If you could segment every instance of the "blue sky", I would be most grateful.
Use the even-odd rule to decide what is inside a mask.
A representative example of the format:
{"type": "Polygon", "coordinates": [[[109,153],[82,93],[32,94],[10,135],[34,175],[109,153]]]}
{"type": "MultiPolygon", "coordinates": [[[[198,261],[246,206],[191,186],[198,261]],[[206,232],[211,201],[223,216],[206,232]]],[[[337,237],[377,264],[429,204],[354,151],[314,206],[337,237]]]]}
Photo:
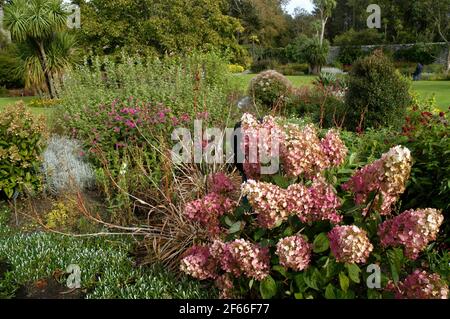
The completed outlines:
{"type": "Polygon", "coordinates": [[[289,13],[293,13],[295,8],[298,7],[304,8],[304,9],[308,11],[312,11],[313,7],[312,2],[311,0],[291,0],[289,4],[286,7],[286,9],[289,13]]]}

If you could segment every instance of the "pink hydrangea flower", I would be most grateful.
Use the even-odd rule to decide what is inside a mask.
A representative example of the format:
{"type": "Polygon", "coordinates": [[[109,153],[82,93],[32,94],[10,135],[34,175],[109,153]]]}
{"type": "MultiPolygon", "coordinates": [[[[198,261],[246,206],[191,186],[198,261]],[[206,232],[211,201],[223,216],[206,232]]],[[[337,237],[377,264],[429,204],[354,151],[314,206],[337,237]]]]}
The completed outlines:
{"type": "Polygon", "coordinates": [[[286,268],[290,268],[296,271],[301,271],[305,269],[309,266],[311,255],[312,246],[301,236],[292,236],[281,239],[277,244],[277,248],[276,253],[279,257],[281,265],[286,268]]]}
{"type": "Polygon", "coordinates": [[[208,179],[210,187],[210,191],[215,193],[224,194],[232,192],[236,190],[235,186],[229,177],[225,174],[221,172],[220,172],[208,176],[208,179]]]}
{"type": "Polygon", "coordinates": [[[320,141],[322,152],[324,153],[326,160],[326,167],[337,167],[343,164],[348,153],[348,149],[340,138],[339,134],[334,130],[329,130],[326,135],[324,139],[320,141]]]}
{"type": "Polygon", "coordinates": [[[186,251],[183,255],[181,262],[180,269],[185,273],[195,278],[200,280],[211,279],[215,279],[217,276],[217,262],[215,258],[211,255],[209,247],[201,246],[193,246],[186,251]]]}
{"type": "Polygon", "coordinates": [[[188,203],[185,208],[184,213],[187,217],[194,221],[201,223],[202,225],[206,227],[211,235],[218,235],[221,231],[219,218],[223,215],[231,212],[235,207],[236,203],[230,199],[222,195],[215,193],[210,193],[201,198],[188,203]]]}
{"type": "Polygon", "coordinates": [[[231,274],[223,274],[216,279],[215,282],[216,287],[219,289],[219,298],[222,299],[235,299],[234,287],[232,279],[230,275],[231,274]]]}
{"type": "Polygon", "coordinates": [[[421,251],[427,247],[428,243],[436,239],[440,227],[443,222],[444,218],[441,212],[435,209],[428,208],[426,209],[408,210],[397,216],[382,223],[379,227],[378,233],[381,243],[384,247],[391,246],[404,246],[405,255],[412,260],[416,259],[421,251]]]}
{"type": "Polygon", "coordinates": [[[373,246],[370,242],[365,231],[354,225],[350,226],[336,226],[327,234],[330,241],[330,247],[331,251],[338,262],[349,263],[365,263],[373,249],[373,246]]]}
{"type": "Polygon", "coordinates": [[[447,285],[437,273],[430,274],[425,271],[416,269],[413,273],[409,275],[395,287],[391,281],[388,285],[386,289],[395,292],[395,299],[448,299],[449,290],[447,285]]]}
{"type": "Polygon", "coordinates": [[[238,239],[233,241],[225,243],[219,241],[215,241],[210,248],[211,254],[220,261],[221,268],[226,272],[231,274],[236,277],[239,277],[243,275],[258,280],[262,280],[268,276],[270,268],[270,257],[268,248],[264,248],[257,244],[252,243],[243,239],[238,239]]]}
{"type": "MultiPolygon", "coordinates": [[[[358,170],[348,182],[342,185],[342,189],[352,191],[355,195],[355,200],[357,204],[363,204],[368,200],[370,193],[374,192],[379,193],[374,197],[375,208],[378,208],[382,215],[389,215],[392,209],[392,205],[397,201],[400,196],[405,190],[407,181],[410,175],[412,165],[412,161],[409,149],[400,146],[393,147],[378,160],[358,170]]],[[[365,208],[364,214],[368,213],[368,207],[365,208]]]]}

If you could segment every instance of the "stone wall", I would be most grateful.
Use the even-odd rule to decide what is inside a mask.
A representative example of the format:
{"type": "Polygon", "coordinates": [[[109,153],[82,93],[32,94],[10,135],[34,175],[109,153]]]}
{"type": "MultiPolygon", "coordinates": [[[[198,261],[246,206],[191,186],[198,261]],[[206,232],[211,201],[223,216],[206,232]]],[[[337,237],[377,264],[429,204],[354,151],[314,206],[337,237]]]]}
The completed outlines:
{"type": "MultiPolygon", "coordinates": [[[[360,47],[364,52],[368,52],[381,47],[385,48],[391,51],[395,52],[402,49],[406,49],[411,47],[416,44],[393,44],[391,45],[365,45],[360,47]]],[[[440,54],[436,57],[435,64],[441,64],[445,65],[448,53],[448,48],[443,41],[438,43],[431,43],[433,44],[442,46],[442,50],[440,54]]],[[[336,61],[339,55],[340,50],[340,46],[331,46],[330,51],[327,58],[327,64],[331,64],[336,61]]]]}

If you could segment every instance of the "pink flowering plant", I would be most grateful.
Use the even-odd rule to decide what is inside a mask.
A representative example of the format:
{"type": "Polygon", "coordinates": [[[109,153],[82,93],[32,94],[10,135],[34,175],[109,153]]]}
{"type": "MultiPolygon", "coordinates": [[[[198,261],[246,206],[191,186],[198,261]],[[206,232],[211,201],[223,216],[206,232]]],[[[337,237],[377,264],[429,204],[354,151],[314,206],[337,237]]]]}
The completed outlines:
{"type": "MultiPolygon", "coordinates": [[[[448,298],[448,251],[441,248],[439,231],[444,219],[442,212],[432,208],[399,211],[398,200],[407,187],[413,161],[408,149],[400,145],[392,148],[377,160],[362,166],[353,162],[354,156],[350,154],[338,131],[333,130],[322,132],[311,125],[301,126],[289,123],[283,119],[265,117],[260,121],[245,113],[243,129],[257,136],[261,128],[269,126],[275,129],[269,137],[278,139],[281,171],[272,175],[261,174],[260,164],[244,166],[244,176],[239,201],[231,194],[234,190],[226,174],[212,175],[208,179],[217,181],[204,196],[187,204],[184,213],[190,219],[201,224],[209,230],[209,235],[181,256],[181,271],[199,280],[206,280],[219,289],[221,298],[316,298],[337,299],[364,298],[448,298]]],[[[243,151],[248,140],[243,139],[243,151]]],[[[257,151],[271,152],[268,148],[257,151]]]]}

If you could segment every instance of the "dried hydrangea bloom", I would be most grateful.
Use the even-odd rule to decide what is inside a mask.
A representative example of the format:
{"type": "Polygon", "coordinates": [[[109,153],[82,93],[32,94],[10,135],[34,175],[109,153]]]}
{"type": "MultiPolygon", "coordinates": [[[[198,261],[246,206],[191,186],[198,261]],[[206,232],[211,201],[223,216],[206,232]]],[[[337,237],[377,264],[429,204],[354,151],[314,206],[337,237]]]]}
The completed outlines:
{"type": "MultiPolygon", "coordinates": [[[[348,182],[342,185],[342,189],[352,191],[355,195],[355,200],[357,204],[364,204],[368,199],[371,192],[378,192],[374,199],[374,203],[380,203],[376,206],[382,215],[389,215],[392,209],[392,205],[396,202],[401,194],[405,191],[406,183],[410,175],[412,165],[412,161],[410,153],[408,149],[401,146],[397,146],[392,148],[386,153],[382,155],[381,159],[367,165],[356,172],[348,182]]],[[[367,214],[368,207],[363,211],[367,214]]]]}
{"type": "Polygon", "coordinates": [[[211,279],[215,279],[217,276],[217,264],[216,259],[212,256],[208,247],[202,246],[193,246],[186,251],[182,257],[180,267],[181,271],[195,278],[200,280],[211,279]]]}
{"type": "Polygon", "coordinates": [[[430,274],[425,271],[415,270],[414,272],[406,277],[404,281],[400,282],[396,288],[392,283],[388,284],[387,289],[388,290],[395,292],[395,299],[448,299],[449,290],[447,284],[441,278],[439,274],[434,273],[430,274]]]}
{"type": "Polygon", "coordinates": [[[326,168],[333,167],[337,167],[343,164],[348,153],[348,149],[340,138],[338,132],[334,130],[329,130],[326,135],[321,141],[321,149],[325,156],[326,160],[326,168]]]}
{"type": "Polygon", "coordinates": [[[316,128],[312,125],[308,125],[303,128],[292,124],[287,124],[285,127],[285,140],[280,150],[281,159],[285,173],[291,177],[296,177],[304,174],[307,176],[313,176],[324,167],[326,167],[326,158],[321,148],[320,140],[317,135],[316,128]]]}
{"type": "Polygon", "coordinates": [[[353,225],[351,226],[336,226],[327,234],[330,241],[330,249],[338,262],[357,263],[365,263],[373,249],[373,246],[370,242],[365,231],[353,225]]]}
{"type": "Polygon", "coordinates": [[[261,227],[270,229],[276,226],[279,222],[283,222],[288,218],[290,213],[287,209],[286,192],[285,190],[273,184],[263,182],[259,182],[252,180],[250,180],[242,185],[242,191],[244,196],[247,196],[247,198],[254,209],[258,219],[258,223],[261,227]]]}
{"type": "Polygon", "coordinates": [[[222,243],[218,241],[214,242],[211,248],[211,254],[220,260],[220,263],[222,270],[235,276],[235,277],[239,277],[243,275],[258,280],[262,280],[268,276],[270,268],[270,258],[268,249],[242,239],[238,239],[227,243],[222,243]]]}
{"type": "Polygon", "coordinates": [[[215,282],[216,287],[219,289],[219,298],[222,299],[235,299],[236,297],[234,290],[234,287],[232,279],[230,275],[228,274],[223,274],[216,279],[215,282]]]}
{"type": "Polygon", "coordinates": [[[286,268],[290,268],[296,271],[300,271],[305,269],[309,266],[311,255],[312,246],[301,236],[292,236],[281,239],[277,244],[277,248],[276,253],[279,257],[281,265],[286,268]]]}
{"type": "Polygon", "coordinates": [[[426,209],[408,210],[393,218],[382,223],[379,227],[378,233],[382,246],[404,246],[405,255],[409,258],[416,259],[421,251],[427,247],[428,243],[436,239],[440,227],[443,222],[444,218],[441,211],[431,208],[426,209]]]}
{"type": "Polygon", "coordinates": [[[209,193],[202,198],[189,202],[186,206],[184,212],[185,215],[192,220],[198,222],[207,228],[210,234],[214,236],[221,232],[219,218],[223,215],[231,212],[236,207],[236,203],[227,197],[216,193],[209,193]]]}

